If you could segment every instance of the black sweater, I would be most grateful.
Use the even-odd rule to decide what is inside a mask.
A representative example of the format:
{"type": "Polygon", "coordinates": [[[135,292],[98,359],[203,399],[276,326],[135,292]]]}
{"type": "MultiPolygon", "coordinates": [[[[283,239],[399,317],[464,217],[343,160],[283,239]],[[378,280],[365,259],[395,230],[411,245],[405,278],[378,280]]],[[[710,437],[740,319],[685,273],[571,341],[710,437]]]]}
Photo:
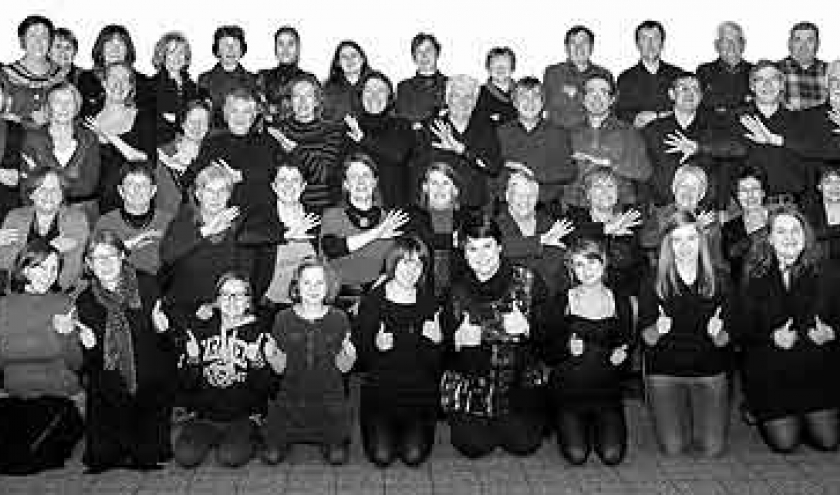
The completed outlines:
{"type": "Polygon", "coordinates": [[[670,331],[660,337],[656,344],[645,348],[646,369],[649,374],[694,377],[712,376],[726,371],[730,364],[728,346],[717,347],[707,330],[707,323],[719,306],[724,324],[724,331],[732,332],[732,306],[723,287],[724,278],[718,276],[716,282],[716,293],[711,297],[706,297],[698,293],[696,286],[689,287],[679,281],[680,294],[671,296],[662,301],[656,293],[653,279],[643,282],[639,293],[639,306],[638,327],[641,332],[651,325],[655,325],[659,315],[659,306],[673,320],[670,331]]]}
{"type": "Polygon", "coordinates": [[[409,179],[409,159],[412,151],[415,146],[415,134],[411,129],[408,121],[399,117],[384,114],[374,115],[362,112],[358,117],[359,125],[364,134],[363,139],[358,143],[352,142],[350,151],[359,151],[367,154],[372,158],[379,168],[378,186],[382,199],[382,204],[385,208],[402,207],[411,203],[414,198],[413,194],[415,190],[409,179]]]}
{"type": "Polygon", "coordinates": [[[355,321],[353,339],[358,351],[359,360],[356,367],[367,372],[363,385],[362,400],[364,405],[377,408],[404,408],[409,411],[415,408],[436,409],[442,350],[442,344],[436,344],[421,333],[425,321],[433,321],[437,306],[431,294],[418,293],[416,303],[409,305],[398,304],[386,299],[385,283],[377,286],[362,299],[358,316],[355,321]],[[376,336],[384,322],[386,331],[394,334],[394,346],[390,351],[380,351],[375,344],[376,336]]]}

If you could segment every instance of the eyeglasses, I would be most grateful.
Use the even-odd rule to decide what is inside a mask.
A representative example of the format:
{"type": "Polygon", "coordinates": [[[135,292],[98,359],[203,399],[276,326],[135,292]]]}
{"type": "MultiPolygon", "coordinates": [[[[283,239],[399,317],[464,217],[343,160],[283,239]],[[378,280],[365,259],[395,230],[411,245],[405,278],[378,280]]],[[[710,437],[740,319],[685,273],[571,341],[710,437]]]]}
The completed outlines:
{"type": "Polygon", "coordinates": [[[238,301],[245,300],[250,296],[246,293],[220,293],[218,297],[223,300],[230,301],[236,300],[238,301]]]}

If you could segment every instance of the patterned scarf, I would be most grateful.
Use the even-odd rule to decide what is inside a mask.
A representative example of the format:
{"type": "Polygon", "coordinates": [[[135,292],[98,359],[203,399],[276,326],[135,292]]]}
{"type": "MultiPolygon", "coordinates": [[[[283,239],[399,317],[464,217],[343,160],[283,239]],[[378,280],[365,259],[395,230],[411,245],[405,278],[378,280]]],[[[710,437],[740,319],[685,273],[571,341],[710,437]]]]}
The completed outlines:
{"type": "Polygon", "coordinates": [[[141,308],[141,303],[135,269],[124,263],[121,270],[122,275],[116,291],[112,292],[104,288],[98,280],[94,280],[92,287],[96,299],[106,310],[107,314],[103,347],[104,351],[104,370],[118,370],[124,381],[129,392],[133,395],[137,390],[137,381],[133,342],[129,320],[126,314],[127,310],[137,310],[141,308]]]}

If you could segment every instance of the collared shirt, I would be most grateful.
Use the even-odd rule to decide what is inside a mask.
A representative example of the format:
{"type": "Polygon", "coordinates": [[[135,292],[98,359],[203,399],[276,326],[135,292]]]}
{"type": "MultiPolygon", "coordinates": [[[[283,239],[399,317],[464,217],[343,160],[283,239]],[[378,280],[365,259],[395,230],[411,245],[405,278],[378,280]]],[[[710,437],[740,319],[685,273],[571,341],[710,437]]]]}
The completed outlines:
{"type": "Polygon", "coordinates": [[[826,102],[828,95],[828,91],[826,77],[827,63],[816,58],[809,67],[805,68],[791,57],[787,57],[778,64],[785,77],[784,103],[788,109],[796,111],[810,108],[826,102]]]}

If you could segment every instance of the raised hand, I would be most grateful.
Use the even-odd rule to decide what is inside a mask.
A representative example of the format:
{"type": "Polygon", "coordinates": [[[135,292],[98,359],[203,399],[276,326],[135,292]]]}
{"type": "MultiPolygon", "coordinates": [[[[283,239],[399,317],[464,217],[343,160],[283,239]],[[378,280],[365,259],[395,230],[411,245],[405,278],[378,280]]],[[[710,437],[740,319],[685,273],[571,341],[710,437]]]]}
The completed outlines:
{"type": "Polygon", "coordinates": [[[61,253],[66,253],[75,249],[78,245],[78,240],[65,236],[59,236],[50,241],[50,245],[54,248],[61,253]]]}
{"type": "Polygon", "coordinates": [[[170,327],[170,323],[168,318],[162,309],[162,304],[160,299],[158,299],[153,307],[151,315],[153,324],[157,331],[162,333],[167,331],[170,327]]]}
{"type": "Polygon", "coordinates": [[[204,321],[209,320],[213,315],[214,305],[210,303],[201,304],[197,309],[195,314],[197,318],[204,321]]]}
{"type": "Polygon", "coordinates": [[[335,357],[335,365],[342,373],[346,373],[350,371],[356,360],[357,355],[355,347],[352,342],[350,333],[348,332],[342,342],[341,349],[335,357]]]}
{"type": "Polygon", "coordinates": [[[74,323],[76,309],[74,305],[67,313],[61,313],[53,315],[52,324],[56,332],[62,335],[66,335],[72,332],[75,326],[75,321],[74,323]]]}
{"type": "Polygon", "coordinates": [[[717,214],[713,211],[707,211],[704,211],[697,215],[697,223],[704,229],[710,225],[714,223],[717,218],[717,214]]]}
{"type": "Polygon", "coordinates": [[[442,343],[443,337],[440,322],[440,309],[435,313],[433,321],[424,320],[421,334],[436,344],[442,343]]]}
{"type": "Polygon", "coordinates": [[[518,303],[514,303],[512,312],[502,314],[502,322],[505,332],[510,335],[517,335],[528,336],[530,331],[530,324],[520,308],[518,303]]]}
{"type": "Polygon", "coordinates": [[[0,184],[10,187],[15,187],[19,184],[20,180],[20,172],[14,169],[0,168],[0,184]]]}
{"type": "Polygon", "coordinates": [[[301,218],[297,223],[290,225],[285,234],[285,239],[299,241],[308,240],[314,238],[313,234],[307,232],[320,225],[321,221],[317,215],[313,213],[308,213],[301,218]]]}
{"type": "Polygon", "coordinates": [[[796,342],[797,338],[796,332],[792,330],[793,319],[789,318],[784,325],[773,332],[772,337],[775,344],[779,348],[787,350],[793,347],[796,342]]]}
{"type": "Polygon", "coordinates": [[[817,314],[815,317],[815,327],[809,330],[808,334],[812,341],[818,345],[822,345],[834,339],[835,337],[835,332],[832,327],[823,322],[817,314]]]}
{"type": "Polygon", "coordinates": [[[628,350],[628,345],[624,344],[615,349],[611,354],[609,359],[611,364],[615,366],[618,366],[625,362],[628,356],[627,352],[628,350]]]}
{"type": "Polygon", "coordinates": [[[386,352],[393,349],[394,343],[394,336],[392,332],[388,332],[385,330],[385,326],[384,322],[380,322],[380,326],[378,331],[375,337],[375,344],[378,350],[382,352],[386,352]]]}
{"type": "Polygon", "coordinates": [[[631,209],[616,216],[608,222],[604,224],[604,233],[609,236],[629,236],[633,235],[633,231],[631,229],[642,224],[641,217],[641,213],[637,210],[631,209]]]}
{"type": "Polygon", "coordinates": [[[361,128],[359,124],[357,119],[349,114],[344,117],[344,121],[347,127],[348,127],[347,134],[352,140],[358,143],[363,139],[364,133],[361,128]]]}
{"type": "Polygon", "coordinates": [[[245,349],[245,356],[248,361],[252,362],[256,362],[260,359],[261,355],[262,348],[266,337],[266,333],[260,333],[257,338],[253,343],[246,344],[245,349]]]}
{"type": "Polygon", "coordinates": [[[667,315],[661,305],[658,306],[659,314],[658,318],[656,322],[656,327],[657,331],[660,335],[664,335],[670,332],[672,324],[672,318],[667,315]]]}
{"type": "Polygon", "coordinates": [[[775,134],[770,131],[759,117],[751,115],[744,115],[739,119],[742,126],[746,128],[748,132],[744,134],[746,138],[758,144],[766,144],[776,146],[780,146],[784,143],[782,136],[775,134]]]}
{"type": "Polygon", "coordinates": [[[200,355],[200,347],[197,339],[192,331],[186,330],[187,337],[187,341],[185,346],[185,350],[188,358],[194,360],[199,359],[200,355]]]}
{"type": "Polygon", "coordinates": [[[263,352],[266,360],[275,372],[279,374],[285,370],[287,361],[287,354],[281,350],[273,336],[269,334],[266,338],[263,348],[263,352]]]}
{"type": "Polygon", "coordinates": [[[634,119],[634,128],[640,129],[644,127],[650,123],[656,120],[659,116],[656,111],[642,111],[637,114],[634,119]]]}
{"type": "Polygon", "coordinates": [[[82,122],[85,127],[94,132],[102,143],[109,143],[111,140],[111,136],[107,133],[104,130],[96,121],[93,117],[86,117],[82,122]]]}
{"type": "Polygon", "coordinates": [[[162,230],[158,229],[149,229],[125,240],[124,244],[128,250],[137,250],[152,244],[162,238],[164,234],[162,230]]]}
{"type": "Polygon", "coordinates": [[[220,167],[226,171],[232,178],[234,183],[238,183],[243,181],[243,177],[242,172],[231,167],[227,161],[220,158],[212,161],[212,165],[220,167]]]}
{"type": "Polygon", "coordinates": [[[281,131],[278,128],[269,126],[270,127],[266,127],[266,131],[280,144],[284,151],[289,152],[297,147],[297,142],[293,140],[288,137],[281,131]]]}
{"type": "Polygon", "coordinates": [[[391,210],[386,213],[385,217],[376,228],[378,233],[377,237],[380,239],[389,239],[401,236],[403,233],[400,229],[409,222],[409,215],[401,210],[397,209],[398,210],[391,210]]]}
{"type": "Polygon", "coordinates": [[[575,333],[573,333],[569,341],[569,350],[572,355],[576,357],[581,356],[584,352],[584,341],[575,333]]]}
{"type": "Polygon", "coordinates": [[[463,318],[459,326],[454,335],[455,346],[457,350],[463,347],[473,347],[480,346],[482,338],[482,326],[471,323],[468,313],[464,313],[463,318]]]}
{"type": "Polygon", "coordinates": [[[504,163],[504,167],[511,170],[516,171],[522,172],[529,175],[533,176],[534,174],[532,170],[527,166],[524,163],[508,160],[504,163]]]}
{"type": "Polygon", "coordinates": [[[450,151],[459,154],[463,154],[465,150],[466,146],[455,138],[451,125],[437,118],[431,125],[431,132],[436,136],[439,141],[432,143],[432,146],[436,148],[450,151]]]}
{"type": "Polygon", "coordinates": [[[78,321],[74,320],[74,324],[79,330],[79,337],[82,344],[86,349],[91,349],[95,346],[97,341],[96,336],[92,329],[78,321]]]}
{"type": "Polygon", "coordinates": [[[565,248],[565,244],[561,241],[564,237],[573,232],[575,228],[573,224],[570,220],[564,218],[556,221],[549,230],[540,236],[540,243],[544,245],[552,246],[560,248],[565,248]]]}
{"type": "Polygon", "coordinates": [[[710,318],[707,323],[707,332],[713,339],[716,338],[723,328],[723,321],[721,318],[721,308],[720,306],[716,308],[714,314],[710,318]]]}
{"type": "Polygon", "coordinates": [[[667,146],[666,153],[671,154],[680,153],[681,155],[679,163],[682,164],[686,162],[689,158],[698,152],[699,146],[697,142],[688,138],[681,132],[678,130],[669,134],[668,134],[664,140],[664,144],[667,146]]]}
{"type": "Polygon", "coordinates": [[[227,230],[231,227],[233,221],[238,217],[240,212],[238,206],[232,206],[225,209],[215,216],[207,223],[200,228],[200,232],[203,237],[207,237],[219,234],[227,230]]]}

